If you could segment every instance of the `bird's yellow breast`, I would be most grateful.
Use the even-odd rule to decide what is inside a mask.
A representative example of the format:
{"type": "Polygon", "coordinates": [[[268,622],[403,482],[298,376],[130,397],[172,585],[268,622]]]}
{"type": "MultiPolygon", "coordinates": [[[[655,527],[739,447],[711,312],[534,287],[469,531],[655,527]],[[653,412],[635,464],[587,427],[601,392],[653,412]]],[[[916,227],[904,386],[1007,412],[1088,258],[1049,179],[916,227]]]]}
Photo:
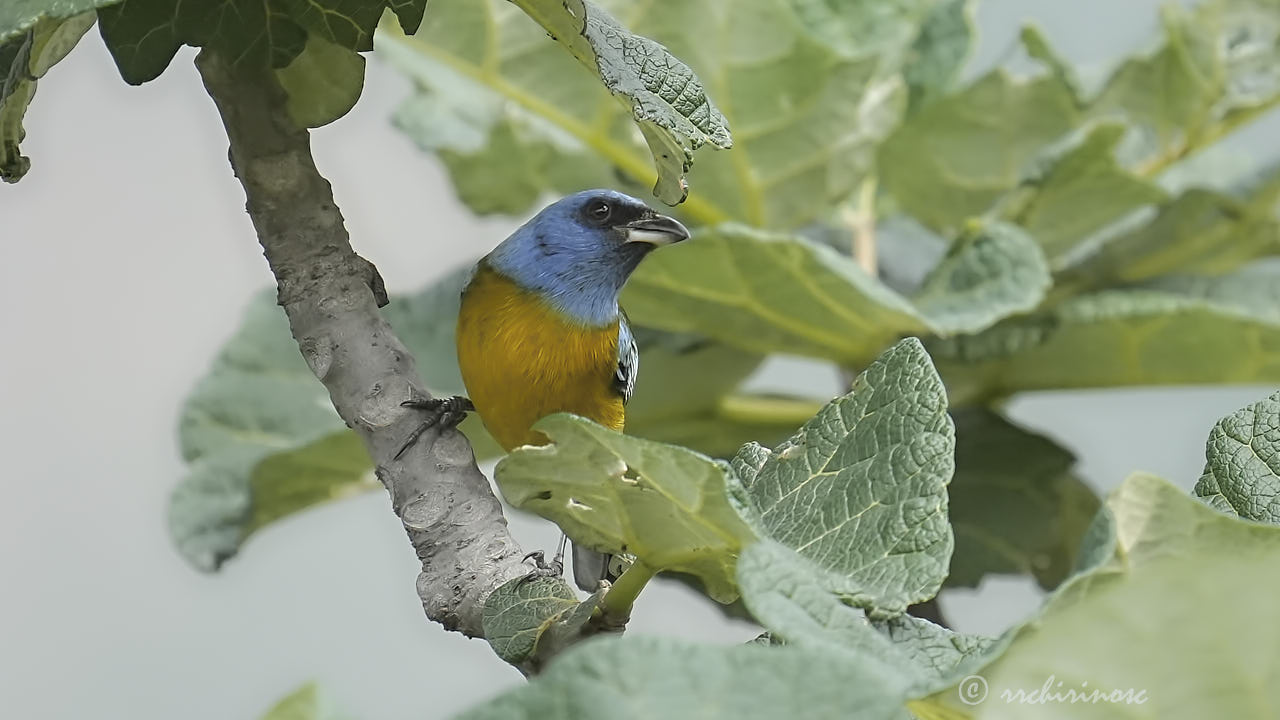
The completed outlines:
{"type": "Polygon", "coordinates": [[[523,289],[482,262],[463,293],[457,331],[458,361],[467,392],[484,424],[498,443],[508,450],[519,445],[545,443],[547,438],[529,429],[538,419],[556,412],[572,412],[621,431],[624,419],[623,401],[612,385],[617,366],[618,322],[599,329],[576,324],[534,294],[523,289]]]}

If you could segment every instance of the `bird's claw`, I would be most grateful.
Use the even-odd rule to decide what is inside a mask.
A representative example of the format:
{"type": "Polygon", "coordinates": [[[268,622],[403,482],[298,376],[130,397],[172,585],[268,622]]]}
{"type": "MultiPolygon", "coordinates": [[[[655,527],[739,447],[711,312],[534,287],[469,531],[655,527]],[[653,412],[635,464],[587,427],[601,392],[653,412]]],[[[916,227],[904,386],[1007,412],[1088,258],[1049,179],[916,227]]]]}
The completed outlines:
{"type": "Polygon", "coordinates": [[[563,555],[558,553],[549,563],[545,561],[545,554],[541,551],[528,552],[523,561],[534,560],[535,568],[519,580],[519,584],[542,578],[558,578],[563,577],[564,570],[563,555]]]}
{"type": "Polygon", "coordinates": [[[474,405],[467,397],[453,396],[445,399],[413,399],[402,402],[401,406],[423,411],[428,414],[423,421],[409,436],[393,458],[398,460],[418,439],[422,434],[433,427],[438,427],[443,430],[455,427],[465,419],[467,412],[475,410],[474,405]]]}

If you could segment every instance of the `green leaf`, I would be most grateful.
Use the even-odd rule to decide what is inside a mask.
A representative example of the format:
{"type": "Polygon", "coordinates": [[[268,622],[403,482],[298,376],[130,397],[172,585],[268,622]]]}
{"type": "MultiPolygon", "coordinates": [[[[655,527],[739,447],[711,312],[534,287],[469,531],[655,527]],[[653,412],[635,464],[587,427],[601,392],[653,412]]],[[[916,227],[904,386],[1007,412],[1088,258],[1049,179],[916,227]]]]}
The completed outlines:
{"type": "Polygon", "coordinates": [[[237,542],[267,525],[309,507],[326,502],[350,497],[383,487],[375,476],[365,448],[355,433],[339,429],[334,430],[316,441],[266,455],[252,467],[249,474],[250,514],[237,542]]]}
{"type": "Polygon", "coordinates": [[[1058,279],[1059,291],[1065,293],[1124,284],[1134,284],[1175,273],[1224,274],[1253,259],[1280,251],[1280,222],[1275,213],[1275,202],[1280,193],[1280,184],[1273,182],[1280,174],[1275,173],[1250,196],[1239,199],[1218,192],[1196,188],[1189,189],[1162,206],[1149,222],[1109,238],[1097,250],[1061,272],[1058,279]]]}
{"type": "Polygon", "coordinates": [[[0,5],[0,44],[6,45],[10,40],[21,37],[43,21],[67,20],[76,16],[119,2],[121,0],[10,0],[0,5]]]}
{"type": "Polygon", "coordinates": [[[213,49],[245,66],[283,68],[302,52],[308,33],[282,6],[282,0],[195,0],[191,2],[176,3],[165,0],[125,0],[119,4],[99,11],[100,30],[124,80],[131,85],[138,85],[159,77],[182,45],[213,49]]]}
{"type": "Polygon", "coordinates": [[[1164,480],[1141,474],[1130,477],[1106,502],[1115,522],[1115,553],[1100,567],[1071,579],[1049,599],[1037,616],[1013,632],[1008,648],[992,662],[977,671],[989,692],[985,702],[967,705],[960,699],[958,683],[910,706],[921,718],[1088,718],[1149,717],[1164,720],[1267,717],[1280,703],[1280,672],[1263,658],[1273,657],[1280,624],[1274,611],[1274,597],[1280,590],[1280,577],[1259,569],[1276,567],[1280,560],[1280,528],[1244,522],[1217,513],[1164,480]],[[1050,693],[1120,693],[1120,702],[1054,702],[1051,694],[1039,702],[1034,699],[1047,682],[1050,693]],[[1124,693],[1143,702],[1125,703],[1124,693]],[[1001,698],[1005,692],[1013,694],[1013,702],[1001,698]]]}
{"type": "MultiPolygon", "coordinates": [[[[285,69],[303,52],[309,36],[356,53],[371,50],[374,29],[385,10],[393,10],[402,26],[412,33],[421,21],[427,0],[192,0],[178,4],[164,0],[127,0],[99,11],[101,33],[125,81],[134,85],[150,81],[162,73],[182,45],[214,49],[244,67],[285,69]]],[[[347,78],[353,63],[349,59],[343,62],[342,78],[347,78]]],[[[350,92],[350,81],[344,80],[347,96],[350,92]]],[[[330,113],[339,103],[330,103],[330,113]]],[[[324,53],[332,57],[337,51],[324,53]]]]}
{"type": "MultiPolygon", "coordinates": [[[[1028,390],[1094,387],[1269,382],[1280,380],[1280,321],[1273,310],[1258,303],[1247,306],[1170,290],[1136,289],[1106,291],[1071,299],[1047,311],[1005,321],[982,333],[931,342],[930,348],[956,405],[1028,390]]],[[[1274,291],[1275,273],[1249,273],[1220,280],[1238,285],[1230,294],[1255,298],[1274,291]]]]}
{"type": "MultiPolygon", "coordinates": [[[[684,0],[611,0],[600,4],[632,32],[659,42],[692,68],[735,131],[733,151],[700,154],[692,176],[692,191],[679,213],[699,225],[738,219],[759,227],[792,228],[808,224],[850,194],[864,178],[873,146],[890,131],[900,114],[903,96],[898,70],[928,3],[912,0],[877,3],[836,4],[790,0],[744,0],[743,11],[725,12],[714,3],[691,3],[684,0]],[[721,43],[706,42],[709,36],[726,39],[721,43]]],[[[501,142],[518,153],[520,190],[515,199],[495,201],[470,191],[462,196],[469,202],[484,201],[478,211],[525,212],[538,195],[532,188],[562,191],[565,177],[577,178],[578,187],[619,183],[601,164],[615,169],[627,188],[652,185],[654,175],[643,137],[637,136],[631,114],[509,4],[498,0],[435,0],[422,32],[410,39],[384,29],[379,48],[400,46],[394,63],[430,92],[413,107],[435,115],[460,107],[477,108],[466,97],[485,87],[498,99],[470,118],[486,142],[473,144],[474,134],[414,132],[421,145],[467,155],[465,184],[478,188],[476,177],[502,178],[508,155],[479,150],[490,142],[501,142]]],[[[400,125],[421,129],[430,123],[407,120],[407,109],[400,114],[400,125]]],[[[461,128],[461,115],[447,125],[461,128]]]]}
{"type": "Polygon", "coordinates": [[[1196,275],[1177,275],[1161,276],[1143,285],[1143,287],[1203,299],[1213,304],[1236,308],[1280,323],[1280,266],[1271,261],[1264,261],[1243,268],[1229,275],[1206,276],[1196,275]]]}
{"type": "Polygon", "coordinates": [[[957,435],[955,475],[949,487],[950,519],[955,536],[955,547],[946,584],[951,587],[976,587],[987,574],[1024,574],[1032,576],[1045,590],[1055,588],[1078,566],[1081,542],[1100,504],[1090,487],[1071,471],[1075,461],[1071,454],[1045,437],[1023,430],[988,409],[972,408],[953,412],[957,435]]]}
{"type": "Polygon", "coordinates": [[[733,146],[725,118],[710,100],[693,71],[655,41],[631,33],[604,9],[586,0],[512,0],[582,63],[595,72],[608,90],[628,105],[657,164],[657,181],[653,193],[668,205],[677,205],[687,197],[685,177],[693,158],[693,151],[705,143],[723,149],[733,146]]]}
{"type": "Polygon", "coordinates": [[[969,0],[944,0],[934,5],[921,26],[903,70],[903,75],[909,90],[909,111],[914,112],[948,91],[959,75],[969,54],[974,39],[973,12],[969,0]]]}
{"type": "Polygon", "coordinates": [[[757,353],[783,352],[832,359],[851,365],[865,364],[898,336],[927,331],[925,324],[906,300],[864,273],[853,260],[828,247],[798,237],[770,234],[734,225],[696,233],[694,239],[646,259],[623,292],[623,304],[639,324],[679,332],[696,332],[757,353]]]}
{"type": "Polygon", "coordinates": [[[933,327],[948,334],[978,332],[1011,315],[1028,312],[1036,308],[1044,297],[1051,283],[1048,265],[1035,239],[1016,226],[1003,223],[990,223],[969,228],[952,246],[946,257],[930,273],[913,299],[917,309],[927,317],[933,327]]]}
{"type": "Polygon", "coordinates": [[[11,183],[19,181],[30,167],[29,159],[21,154],[19,146],[25,136],[23,120],[27,108],[35,93],[36,81],[65,56],[94,23],[95,14],[91,11],[70,15],[71,8],[84,5],[91,10],[93,3],[73,3],[38,9],[39,3],[22,3],[0,10],[0,180],[11,183]]]}
{"type": "Polygon", "coordinates": [[[1280,524],[1280,391],[1224,418],[1215,425],[1207,444],[1205,469],[1193,493],[1221,512],[1255,521],[1280,524]]]}
{"type": "Polygon", "coordinates": [[[563,579],[542,577],[533,579],[517,578],[504,584],[493,591],[485,601],[482,620],[485,638],[499,657],[510,664],[518,666],[534,658],[543,637],[555,629],[562,634],[576,634],[590,618],[599,598],[594,596],[585,602],[580,602],[576,594],[563,579]]]}
{"type": "MultiPolygon", "coordinates": [[[[280,517],[288,511],[255,503],[249,479],[258,463],[273,454],[314,443],[343,427],[324,389],[307,366],[289,333],[287,321],[270,293],[263,292],[250,304],[240,329],[217,356],[209,374],[201,380],[183,406],[179,424],[179,438],[184,459],[190,464],[190,471],[174,491],[170,507],[170,532],[181,554],[198,569],[215,570],[236,551],[256,515],[260,518],[280,517]]],[[[314,492],[336,492],[331,486],[314,492]]],[[[298,493],[285,491],[280,496],[293,497],[298,493]]]]}
{"type": "Polygon", "coordinates": [[[1165,41],[1153,54],[1127,61],[1114,72],[1091,105],[1090,114],[1099,117],[1119,117],[1135,127],[1129,146],[1128,159],[1149,175],[1215,141],[1280,102],[1280,75],[1274,70],[1280,61],[1280,20],[1277,5],[1269,0],[1217,0],[1189,10],[1170,5],[1162,10],[1165,41]]]}
{"type": "Polygon", "coordinates": [[[277,71],[277,78],[287,94],[287,109],[291,118],[299,127],[314,128],[323,126],[345,115],[359,98],[363,88],[365,59],[341,46],[312,34],[307,40],[303,51],[285,67],[277,71]]]}
{"type": "Polygon", "coordinates": [[[260,720],[336,720],[337,715],[315,683],[309,683],[299,688],[281,700],[262,716],[260,720]]]}
{"type": "Polygon", "coordinates": [[[1118,117],[1137,128],[1138,146],[1130,161],[1154,167],[1186,153],[1195,140],[1194,134],[1208,124],[1213,107],[1222,94],[1222,72],[1214,38],[1205,29],[1195,26],[1188,11],[1169,5],[1161,11],[1166,40],[1152,55],[1128,60],[1117,69],[1091,104],[1090,113],[1097,117],[1118,117]]]}
{"type": "Polygon", "coordinates": [[[982,656],[991,642],[986,639],[956,634],[927,621],[904,615],[885,621],[869,621],[864,611],[846,604],[828,590],[829,583],[824,581],[825,571],[789,549],[769,539],[749,545],[740,557],[737,572],[743,599],[754,617],[785,643],[824,649],[874,658],[913,684],[947,677],[960,664],[982,656]]]}
{"type": "Polygon", "coordinates": [[[1126,130],[1124,125],[1103,123],[1095,126],[1075,144],[1043,161],[1043,167],[1022,183],[1021,197],[1011,201],[1020,204],[1013,218],[1038,240],[1055,269],[1063,266],[1078,248],[1087,244],[1092,236],[1140,209],[1167,200],[1165,192],[1156,185],[1125,170],[1117,163],[1114,153],[1126,130]]]}
{"type": "Polygon", "coordinates": [[[859,720],[911,720],[903,706],[904,680],[870,658],[855,660],[812,648],[751,644],[723,647],[701,646],[672,638],[643,637],[594,639],[564,654],[533,680],[459,716],[461,720],[505,720],[555,718],[562,720],[597,720],[603,713],[620,718],[734,718],[738,720],[773,720],[794,715],[799,707],[809,717],[846,717],[853,707],[859,720]]]}
{"type": "Polygon", "coordinates": [[[909,337],[888,350],[855,379],[851,393],[829,403],[792,438],[766,457],[753,445],[734,463],[751,509],[744,515],[764,534],[827,571],[825,588],[880,619],[902,613],[908,605],[932,598],[942,584],[953,547],[952,531],[947,521],[947,486],[953,471],[954,432],[942,383],[920,341],[909,337]]]}
{"type": "Polygon", "coordinates": [[[900,208],[928,227],[949,235],[967,218],[985,213],[998,198],[1016,186],[1028,165],[1044,147],[1068,134],[1081,120],[1071,89],[1053,74],[1019,80],[998,69],[958,93],[939,99],[906,119],[880,147],[877,162],[883,187],[893,196],[900,208]]]}
{"type": "Polygon", "coordinates": [[[730,602],[737,596],[733,570],[738,551],[756,536],[739,517],[726,494],[726,465],[686,449],[625,436],[573,415],[559,414],[546,417],[533,426],[551,440],[548,446],[518,448],[497,464],[495,479],[508,503],[556,522],[574,542],[602,552],[629,553],[654,570],[671,570],[699,577],[710,596],[721,602],[730,602]]]}

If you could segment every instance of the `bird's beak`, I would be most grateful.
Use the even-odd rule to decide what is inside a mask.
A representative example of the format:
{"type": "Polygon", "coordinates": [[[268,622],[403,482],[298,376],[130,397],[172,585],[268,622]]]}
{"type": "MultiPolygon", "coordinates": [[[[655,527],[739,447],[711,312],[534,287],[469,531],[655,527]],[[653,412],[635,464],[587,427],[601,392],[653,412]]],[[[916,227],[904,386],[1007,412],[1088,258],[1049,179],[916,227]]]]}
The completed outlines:
{"type": "Polygon", "coordinates": [[[643,242],[658,246],[676,243],[689,238],[690,234],[687,228],[673,218],[655,213],[653,216],[640,219],[626,224],[622,226],[626,233],[626,242],[643,242]]]}

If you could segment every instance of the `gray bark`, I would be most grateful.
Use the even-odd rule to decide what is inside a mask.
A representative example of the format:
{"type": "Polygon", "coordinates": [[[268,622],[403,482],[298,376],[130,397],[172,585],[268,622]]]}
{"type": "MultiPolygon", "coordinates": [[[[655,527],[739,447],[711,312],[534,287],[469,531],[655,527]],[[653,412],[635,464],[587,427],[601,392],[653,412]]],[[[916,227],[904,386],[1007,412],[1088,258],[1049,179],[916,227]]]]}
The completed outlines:
{"type": "Polygon", "coordinates": [[[218,108],[230,141],[230,162],[245,191],[249,214],[278,285],[278,302],[285,309],[293,335],[307,363],[326,388],[340,417],[360,435],[423,566],[416,585],[428,617],[451,630],[482,637],[482,605],[493,588],[529,572],[521,550],[510,534],[500,506],[465,437],[455,430],[429,431],[398,461],[393,456],[421,420],[420,412],[400,407],[403,400],[427,397],[410,354],[377,310],[388,301],[376,268],[354,252],[328,182],[319,174],[310,151],[308,130],[295,127],[287,114],[284,93],[269,70],[236,70],[216,54],[205,49],[196,61],[205,85],[218,108]]]}

